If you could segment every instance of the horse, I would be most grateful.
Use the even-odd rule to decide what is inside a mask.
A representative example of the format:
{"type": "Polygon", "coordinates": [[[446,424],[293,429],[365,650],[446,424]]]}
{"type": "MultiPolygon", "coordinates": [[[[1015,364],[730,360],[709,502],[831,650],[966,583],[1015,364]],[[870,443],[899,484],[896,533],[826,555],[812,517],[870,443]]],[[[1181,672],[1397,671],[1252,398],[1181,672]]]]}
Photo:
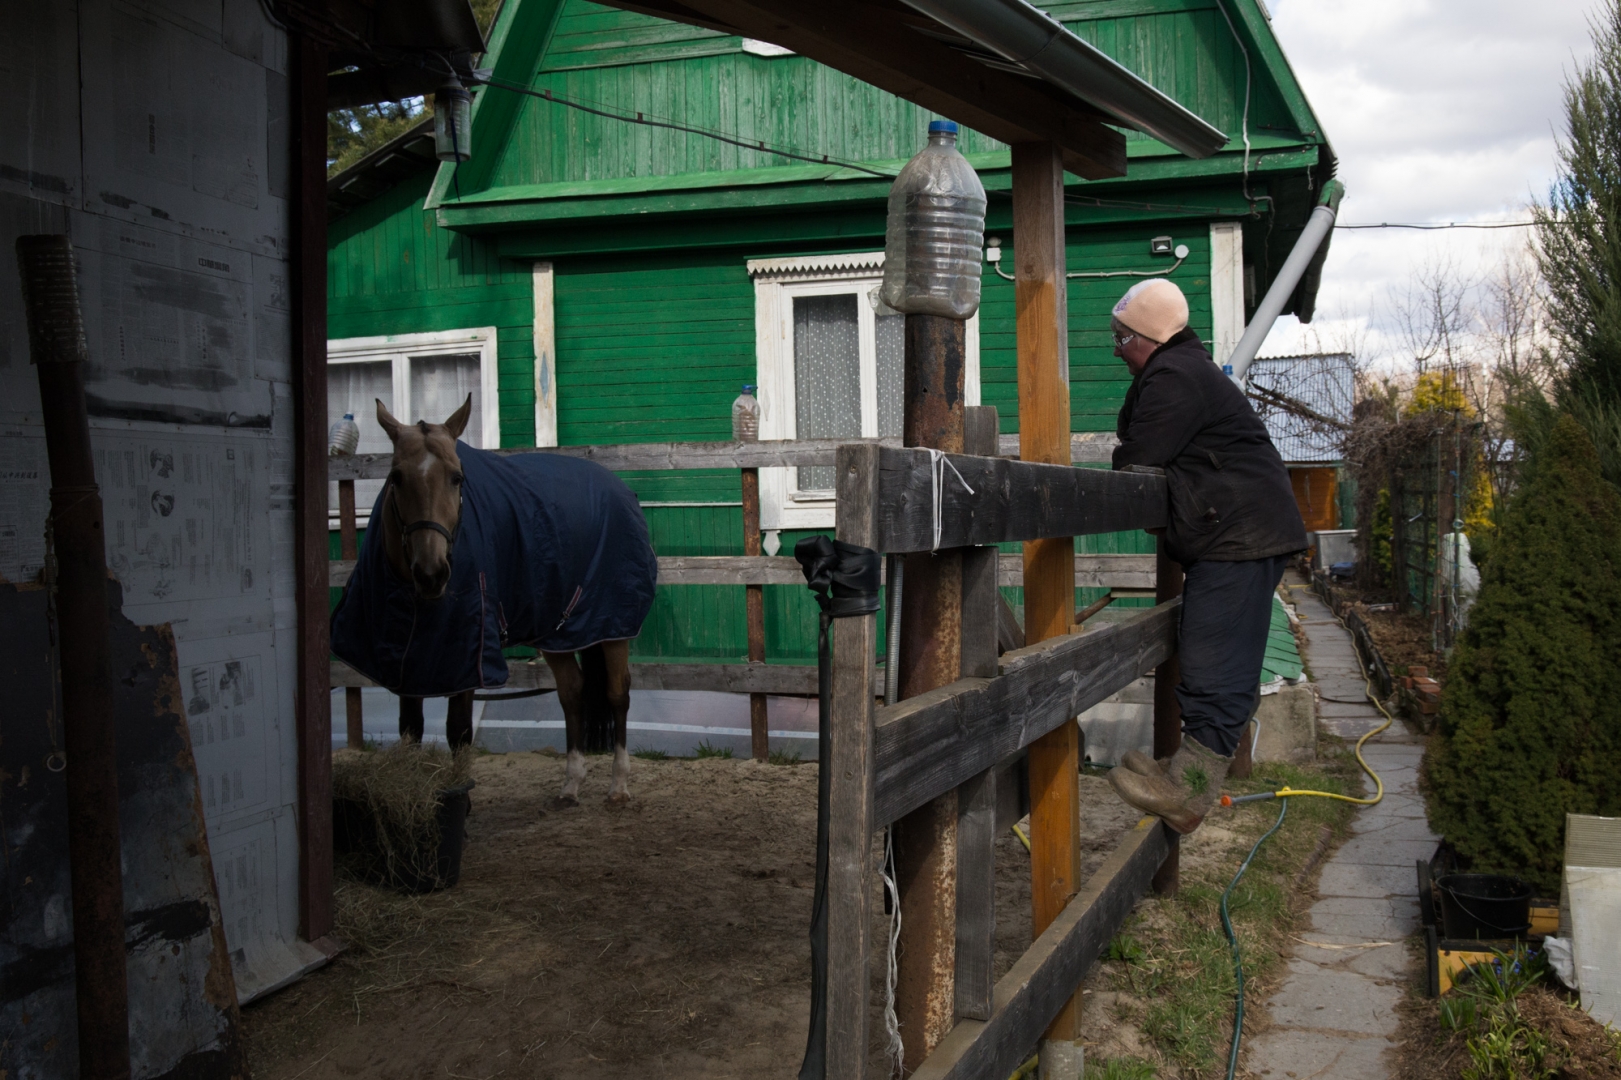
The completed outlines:
{"type": "Polygon", "coordinates": [[[636,496],[612,472],[590,461],[554,454],[496,455],[458,442],[471,414],[471,395],[443,424],[400,422],[377,400],[376,417],[394,447],[390,471],[375,505],[354,572],[332,616],[332,651],[363,674],[399,695],[401,739],[423,739],[423,697],[449,696],[447,736],[452,748],[471,744],[473,694],[507,683],[503,647],[525,645],[537,648],[552,673],[565,719],[568,764],[557,806],[577,806],[585,774],[584,737],[588,710],[611,716],[614,757],[608,805],[615,808],[629,802],[626,734],[630,687],[629,646],[651,607],[658,566],[636,496]],[[605,670],[606,678],[590,678],[591,669],[605,670]]]}

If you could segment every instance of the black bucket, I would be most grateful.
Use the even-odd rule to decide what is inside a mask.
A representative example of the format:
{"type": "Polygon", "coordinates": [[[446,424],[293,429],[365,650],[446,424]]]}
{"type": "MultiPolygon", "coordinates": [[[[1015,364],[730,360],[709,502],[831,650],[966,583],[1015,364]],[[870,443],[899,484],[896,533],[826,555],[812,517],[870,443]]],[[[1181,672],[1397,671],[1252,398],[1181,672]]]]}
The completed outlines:
{"type": "Polygon", "coordinates": [[[471,779],[462,784],[439,793],[440,804],[437,812],[438,846],[434,874],[426,875],[409,868],[388,874],[369,807],[347,799],[334,799],[334,847],[338,854],[358,854],[361,858],[363,875],[380,884],[390,885],[411,893],[425,893],[458,884],[465,841],[465,824],[470,808],[470,791],[475,784],[471,779]]]}
{"type": "Polygon", "coordinates": [[[1448,939],[1511,939],[1523,936],[1530,928],[1531,887],[1518,878],[1500,875],[1453,873],[1441,877],[1435,882],[1440,895],[1443,932],[1448,939]]]}

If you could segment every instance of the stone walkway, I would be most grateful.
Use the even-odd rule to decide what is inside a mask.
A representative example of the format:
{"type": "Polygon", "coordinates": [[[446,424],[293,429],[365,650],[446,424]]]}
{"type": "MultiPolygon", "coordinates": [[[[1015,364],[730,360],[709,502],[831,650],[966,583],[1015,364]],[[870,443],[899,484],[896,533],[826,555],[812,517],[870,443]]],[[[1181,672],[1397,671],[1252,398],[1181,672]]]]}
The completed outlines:
{"type": "MultiPolygon", "coordinates": [[[[1399,1023],[1396,1008],[1415,972],[1404,941],[1420,929],[1414,863],[1433,854],[1437,838],[1428,828],[1416,781],[1423,745],[1400,722],[1364,745],[1364,758],[1384,780],[1386,795],[1380,804],[1360,809],[1352,825],[1354,835],[1323,867],[1308,930],[1301,935],[1280,990],[1266,1002],[1273,1026],[1248,1044],[1247,1072],[1254,1076],[1308,1080],[1383,1080],[1394,1072],[1391,1053],[1399,1023]]],[[[1384,720],[1367,699],[1352,641],[1325,604],[1304,588],[1292,591],[1307,636],[1306,662],[1320,693],[1319,717],[1323,728],[1352,742],[1384,720]]]]}

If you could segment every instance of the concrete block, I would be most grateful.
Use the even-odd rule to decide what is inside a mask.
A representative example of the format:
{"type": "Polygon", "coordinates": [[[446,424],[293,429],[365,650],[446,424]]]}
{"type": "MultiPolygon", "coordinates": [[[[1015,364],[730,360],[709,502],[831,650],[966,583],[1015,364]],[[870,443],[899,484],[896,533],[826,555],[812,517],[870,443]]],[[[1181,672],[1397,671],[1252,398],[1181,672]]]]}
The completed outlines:
{"type": "Polygon", "coordinates": [[[1319,879],[1318,892],[1322,896],[1382,898],[1393,895],[1405,895],[1416,892],[1415,870],[1410,866],[1375,866],[1346,864],[1333,859],[1323,870],[1319,879]]]}
{"type": "Polygon", "coordinates": [[[1277,693],[1262,696],[1256,716],[1260,728],[1254,757],[1258,761],[1308,761],[1316,758],[1315,698],[1308,684],[1282,687],[1277,693]]]}
{"type": "Polygon", "coordinates": [[[1153,745],[1153,705],[1111,700],[1099,704],[1083,712],[1078,719],[1083,734],[1085,759],[1099,765],[1117,765],[1126,751],[1135,749],[1151,754],[1153,745]]]}

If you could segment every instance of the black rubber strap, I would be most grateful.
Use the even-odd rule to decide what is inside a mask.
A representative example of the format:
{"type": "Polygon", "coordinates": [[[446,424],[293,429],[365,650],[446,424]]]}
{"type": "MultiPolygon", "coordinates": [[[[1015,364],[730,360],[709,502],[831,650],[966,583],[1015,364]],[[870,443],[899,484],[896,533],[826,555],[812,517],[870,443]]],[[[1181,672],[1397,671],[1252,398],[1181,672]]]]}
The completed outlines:
{"type": "Polygon", "coordinates": [[[827,876],[829,856],[830,740],[830,704],[832,688],[830,629],[833,619],[874,614],[879,608],[882,566],[877,551],[818,535],[800,540],[793,552],[821,609],[818,647],[819,687],[817,855],[812,920],[810,932],[813,978],[808,1041],[798,1080],[824,1080],[826,1075],[827,997],[827,876]]]}

